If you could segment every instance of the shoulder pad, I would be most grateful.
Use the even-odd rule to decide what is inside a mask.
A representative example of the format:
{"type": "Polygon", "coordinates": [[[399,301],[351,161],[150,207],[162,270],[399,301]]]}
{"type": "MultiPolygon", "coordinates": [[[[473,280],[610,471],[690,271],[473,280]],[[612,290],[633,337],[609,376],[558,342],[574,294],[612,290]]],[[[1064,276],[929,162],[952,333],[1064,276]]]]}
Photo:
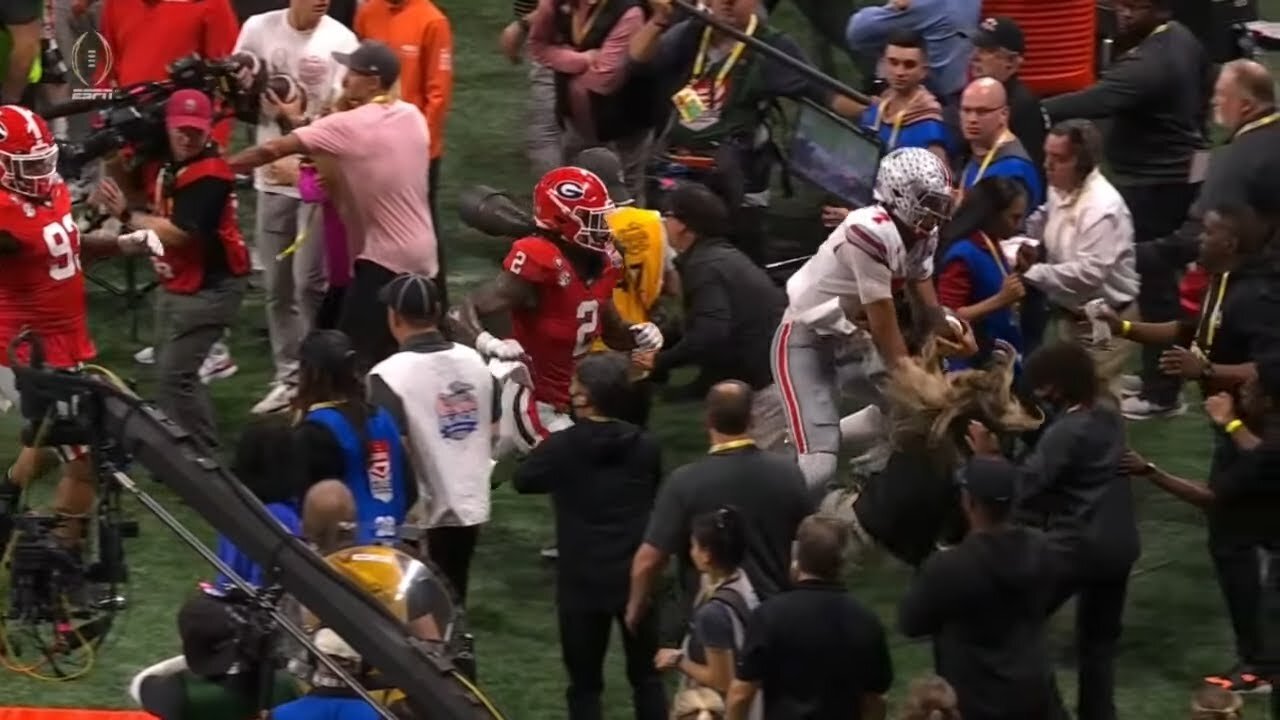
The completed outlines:
{"type": "Polygon", "coordinates": [[[553,281],[568,266],[559,248],[550,240],[536,236],[529,236],[515,240],[502,265],[503,269],[522,278],[526,281],[537,284],[553,281]]]}

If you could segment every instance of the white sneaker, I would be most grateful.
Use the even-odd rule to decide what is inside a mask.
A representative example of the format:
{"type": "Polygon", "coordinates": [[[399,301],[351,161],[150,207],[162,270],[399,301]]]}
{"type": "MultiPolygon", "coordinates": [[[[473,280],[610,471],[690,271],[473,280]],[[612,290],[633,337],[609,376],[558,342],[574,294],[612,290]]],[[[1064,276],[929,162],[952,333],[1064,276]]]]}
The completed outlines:
{"type": "Polygon", "coordinates": [[[1158,405],[1140,396],[1125,397],[1121,402],[1121,412],[1124,417],[1131,420],[1141,420],[1157,418],[1166,418],[1179,416],[1185,413],[1187,409],[1187,405],[1179,399],[1173,406],[1158,405]]]}
{"type": "Polygon", "coordinates": [[[251,413],[257,415],[264,415],[282,411],[288,408],[296,395],[296,388],[287,384],[277,383],[271,389],[264,398],[251,408],[251,413]]]}
{"type": "Polygon", "coordinates": [[[235,363],[227,346],[223,342],[218,342],[213,345],[210,352],[202,364],[199,372],[201,380],[204,384],[208,384],[215,380],[228,378],[236,374],[238,367],[235,363]]]}
{"type": "Polygon", "coordinates": [[[136,363],[144,365],[154,365],[156,361],[155,350],[151,345],[143,348],[135,353],[133,357],[136,363]]]}
{"type": "Polygon", "coordinates": [[[1138,375],[1132,374],[1124,374],[1117,379],[1115,385],[1121,398],[1126,398],[1136,396],[1141,393],[1143,386],[1142,378],[1138,375]]]}

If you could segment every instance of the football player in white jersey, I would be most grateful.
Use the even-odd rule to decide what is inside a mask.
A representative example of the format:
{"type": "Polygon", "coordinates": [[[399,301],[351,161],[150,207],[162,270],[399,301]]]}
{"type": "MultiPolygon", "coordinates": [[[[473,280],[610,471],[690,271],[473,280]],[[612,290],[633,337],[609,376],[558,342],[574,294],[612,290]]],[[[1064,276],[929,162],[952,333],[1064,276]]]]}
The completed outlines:
{"type": "Polygon", "coordinates": [[[937,335],[963,346],[972,345],[972,336],[958,319],[950,322],[937,300],[932,281],[938,226],[949,218],[953,202],[948,169],[935,155],[921,148],[903,148],[887,154],[878,170],[874,192],[877,203],[851,212],[786,284],[790,303],[773,341],[773,372],[783,397],[789,432],[808,486],[816,493],[826,488],[835,476],[841,440],[859,437],[879,443],[885,435],[877,404],[880,397],[877,384],[886,371],[910,356],[893,300],[894,289],[903,283],[914,312],[931,323],[937,335]],[[847,395],[861,412],[840,421],[841,398],[847,395]]]}

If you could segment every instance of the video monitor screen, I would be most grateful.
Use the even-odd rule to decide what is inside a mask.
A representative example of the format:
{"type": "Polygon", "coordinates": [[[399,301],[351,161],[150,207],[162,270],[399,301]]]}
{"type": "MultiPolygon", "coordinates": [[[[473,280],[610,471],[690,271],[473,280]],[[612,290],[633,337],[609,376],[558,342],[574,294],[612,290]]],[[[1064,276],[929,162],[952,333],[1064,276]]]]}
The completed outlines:
{"type": "Polygon", "coordinates": [[[857,130],[845,121],[823,109],[802,103],[796,120],[795,130],[789,149],[789,166],[795,174],[855,208],[870,205],[873,201],[874,182],[883,150],[878,140],[857,130]]]}

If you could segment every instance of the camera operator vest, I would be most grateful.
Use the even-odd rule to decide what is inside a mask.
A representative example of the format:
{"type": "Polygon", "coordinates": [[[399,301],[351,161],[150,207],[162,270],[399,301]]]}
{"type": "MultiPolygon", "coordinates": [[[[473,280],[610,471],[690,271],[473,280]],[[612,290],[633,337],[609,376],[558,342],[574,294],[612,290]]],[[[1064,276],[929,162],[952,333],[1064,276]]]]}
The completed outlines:
{"type": "MultiPolygon", "coordinates": [[[[649,77],[632,73],[613,94],[606,96],[590,93],[590,106],[596,137],[600,142],[607,142],[634,135],[652,126],[655,120],[656,86],[649,77]]],[[[633,7],[646,8],[645,4],[636,0],[599,0],[599,4],[589,13],[588,28],[579,41],[574,40],[572,7],[566,3],[557,4],[554,19],[557,44],[567,45],[580,52],[599,49],[620,18],[633,7]]],[[[572,76],[556,72],[556,101],[558,118],[566,118],[571,114],[567,88],[572,76]]]]}
{"type": "Polygon", "coordinates": [[[337,407],[325,403],[312,408],[306,416],[306,421],[315,423],[329,430],[341,448],[344,472],[343,481],[350,490],[356,503],[357,519],[356,542],[360,544],[394,544],[398,537],[398,531],[408,512],[406,485],[407,469],[401,432],[392,417],[385,409],[377,408],[366,418],[363,428],[357,429],[337,407]]]}
{"type": "MultiPolygon", "coordinates": [[[[225,271],[235,277],[247,276],[251,270],[249,253],[239,228],[236,193],[233,186],[228,194],[216,228],[202,229],[201,234],[190,237],[188,242],[178,246],[166,246],[164,257],[152,257],[152,264],[158,278],[166,290],[178,294],[194,294],[206,285],[206,271],[210,256],[221,256],[225,263],[225,271]]],[[[175,172],[170,166],[162,167],[152,180],[153,186],[148,194],[152,197],[156,214],[166,218],[171,216],[176,195],[197,181],[206,178],[216,178],[234,184],[236,175],[222,156],[210,156],[179,166],[175,172]]]]}

